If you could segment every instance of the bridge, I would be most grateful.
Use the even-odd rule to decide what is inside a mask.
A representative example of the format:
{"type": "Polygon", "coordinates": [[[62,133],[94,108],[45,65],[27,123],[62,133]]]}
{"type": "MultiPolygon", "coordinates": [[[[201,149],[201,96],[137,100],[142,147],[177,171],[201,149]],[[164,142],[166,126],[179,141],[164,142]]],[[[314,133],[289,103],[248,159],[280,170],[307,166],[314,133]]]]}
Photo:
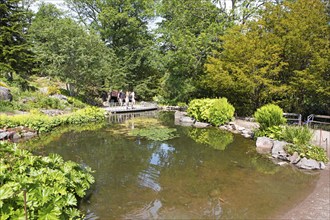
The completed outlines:
{"type": "Polygon", "coordinates": [[[110,105],[103,108],[109,113],[107,114],[125,113],[137,112],[148,111],[156,110],[158,109],[158,105],[154,103],[142,102],[137,104],[136,103],[133,107],[131,104],[131,102],[128,106],[122,105],[124,106],[121,106],[117,103],[110,103],[110,105]]]}

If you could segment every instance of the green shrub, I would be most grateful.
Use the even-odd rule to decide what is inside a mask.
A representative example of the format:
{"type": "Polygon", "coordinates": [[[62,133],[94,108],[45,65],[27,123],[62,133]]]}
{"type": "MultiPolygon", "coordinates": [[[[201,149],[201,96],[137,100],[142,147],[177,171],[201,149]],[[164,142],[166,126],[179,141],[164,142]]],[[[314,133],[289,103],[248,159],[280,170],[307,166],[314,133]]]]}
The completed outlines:
{"type": "Polygon", "coordinates": [[[202,121],[202,107],[206,104],[209,99],[194,99],[189,103],[187,111],[188,115],[192,117],[198,121],[202,121]]]}
{"type": "Polygon", "coordinates": [[[68,97],[68,99],[67,99],[69,104],[73,105],[73,107],[80,108],[85,108],[87,105],[78,99],[77,99],[73,97],[68,97]]]}
{"type": "Polygon", "coordinates": [[[284,130],[283,131],[283,140],[287,141],[287,142],[301,145],[305,145],[309,144],[313,136],[313,131],[306,126],[285,126],[284,130]]]}
{"type": "Polygon", "coordinates": [[[267,128],[263,130],[261,130],[259,129],[254,132],[254,136],[257,137],[267,137],[278,140],[283,140],[283,134],[285,127],[283,126],[272,126],[267,128]]]}
{"type": "Polygon", "coordinates": [[[32,129],[41,133],[50,131],[54,128],[61,125],[72,124],[80,124],[90,122],[104,120],[104,110],[99,108],[93,107],[87,107],[87,108],[79,110],[75,112],[65,115],[53,116],[53,117],[46,115],[38,113],[33,112],[29,114],[15,115],[11,116],[5,115],[0,115],[0,127],[13,127],[24,126],[32,129]]]}
{"type": "Polygon", "coordinates": [[[263,106],[260,108],[254,113],[254,117],[259,124],[260,125],[259,129],[262,130],[264,130],[269,127],[282,125],[286,123],[286,119],[287,118],[283,117],[283,110],[278,106],[273,104],[269,104],[264,106],[263,106]]]}
{"type": "Polygon", "coordinates": [[[295,152],[297,152],[298,153],[300,157],[305,157],[309,159],[313,159],[317,161],[322,161],[326,163],[329,161],[329,158],[328,158],[324,149],[320,147],[316,146],[311,146],[303,144],[292,144],[294,145],[289,145],[286,147],[286,151],[290,154],[292,154],[295,152]]]}
{"type": "Polygon", "coordinates": [[[1,219],[25,219],[25,214],[28,219],[77,219],[83,217],[78,208],[78,203],[77,199],[83,197],[94,181],[94,177],[91,175],[92,171],[89,167],[84,167],[72,161],[64,162],[62,158],[58,155],[53,154],[47,157],[37,156],[32,155],[28,150],[19,149],[16,145],[6,142],[0,142],[0,213],[1,219]],[[24,199],[25,195],[27,199],[25,204],[24,199]],[[26,214],[24,208],[26,206],[26,214]]]}
{"type": "Polygon", "coordinates": [[[234,108],[227,100],[226,98],[221,98],[219,99],[195,99],[190,102],[187,111],[188,115],[194,118],[198,121],[203,121],[208,122],[216,126],[223,124],[228,122],[233,118],[235,109],[234,108]]]}
{"type": "Polygon", "coordinates": [[[47,94],[49,95],[60,94],[60,91],[58,87],[54,86],[49,86],[47,90],[47,94]]]}
{"type": "Polygon", "coordinates": [[[216,126],[218,126],[226,123],[230,121],[231,121],[234,116],[235,108],[229,103],[228,102],[226,98],[222,98],[220,99],[216,99],[213,101],[211,106],[209,110],[209,117],[208,121],[212,124],[216,126]]]}

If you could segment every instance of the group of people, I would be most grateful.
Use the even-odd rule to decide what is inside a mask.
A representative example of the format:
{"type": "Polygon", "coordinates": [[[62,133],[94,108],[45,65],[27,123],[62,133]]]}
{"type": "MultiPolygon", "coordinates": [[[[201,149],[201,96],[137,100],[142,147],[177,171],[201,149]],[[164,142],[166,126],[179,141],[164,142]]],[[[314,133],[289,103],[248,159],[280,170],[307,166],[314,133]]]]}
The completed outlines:
{"type": "Polygon", "coordinates": [[[132,109],[135,104],[135,94],[133,90],[132,92],[126,91],[126,93],[124,93],[121,89],[118,93],[118,94],[117,98],[120,106],[123,106],[124,103],[126,107],[128,110],[129,104],[130,99],[131,101],[131,108],[132,106],[132,109]]]}

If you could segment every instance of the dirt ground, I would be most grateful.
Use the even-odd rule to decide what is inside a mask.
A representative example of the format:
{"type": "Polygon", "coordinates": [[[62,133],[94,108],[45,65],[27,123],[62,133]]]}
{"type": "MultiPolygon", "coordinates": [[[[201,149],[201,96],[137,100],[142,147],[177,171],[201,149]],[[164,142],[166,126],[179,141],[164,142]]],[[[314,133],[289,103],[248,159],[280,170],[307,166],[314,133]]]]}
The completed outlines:
{"type": "MultiPolygon", "coordinates": [[[[310,194],[301,202],[297,204],[291,209],[271,219],[288,220],[307,220],[311,219],[316,220],[330,220],[330,165],[328,162],[325,169],[320,171],[320,175],[318,180],[316,186],[310,194]]],[[[321,130],[314,130],[314,136],[312,140],[312,144],[318,145],[324,148],[327,152],[328,157],[330,158],[330,132],[325,131],[321,130]]],[[[235,123],[240,126],[251,129],[258,127],[257,123],[236,119],[235,123]]]]}

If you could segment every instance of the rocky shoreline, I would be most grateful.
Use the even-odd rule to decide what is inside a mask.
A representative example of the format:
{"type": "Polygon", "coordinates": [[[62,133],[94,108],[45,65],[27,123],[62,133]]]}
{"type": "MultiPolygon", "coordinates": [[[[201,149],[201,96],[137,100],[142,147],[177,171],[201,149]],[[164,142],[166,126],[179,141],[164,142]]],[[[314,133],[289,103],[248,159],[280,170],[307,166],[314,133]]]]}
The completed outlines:
{"type": "MultiPolygon", "coordinates": [[[[325,169],[326,165],[321,161],[317,161],[312,159],[308,159],[304,157],[300,157],[296,151],[291,155],[286,152],[285,146],[291,144],[284,141],[279,141],[266,137],[258,137],[256,141],[256,151],[261,154],[270,155],[270,159],[278,165],[282,166],[292,164],[301,169],[314,170],[321,169],[325,169]]],[[[258,129],[258,124],[249,118],[250,119],[239,119],[229,123],[225,125],[219,126],[219,129],[229,131],[233,133],[240,134],[246,138],[254,138],[254,129],[258,129]]],[[[188,116],[186,112],[176,111],[175,114],[175,123],[184,126],[190,126],[194,127],[203,128],[211,126],[209,123],[199,122],[188,116]]]]}

